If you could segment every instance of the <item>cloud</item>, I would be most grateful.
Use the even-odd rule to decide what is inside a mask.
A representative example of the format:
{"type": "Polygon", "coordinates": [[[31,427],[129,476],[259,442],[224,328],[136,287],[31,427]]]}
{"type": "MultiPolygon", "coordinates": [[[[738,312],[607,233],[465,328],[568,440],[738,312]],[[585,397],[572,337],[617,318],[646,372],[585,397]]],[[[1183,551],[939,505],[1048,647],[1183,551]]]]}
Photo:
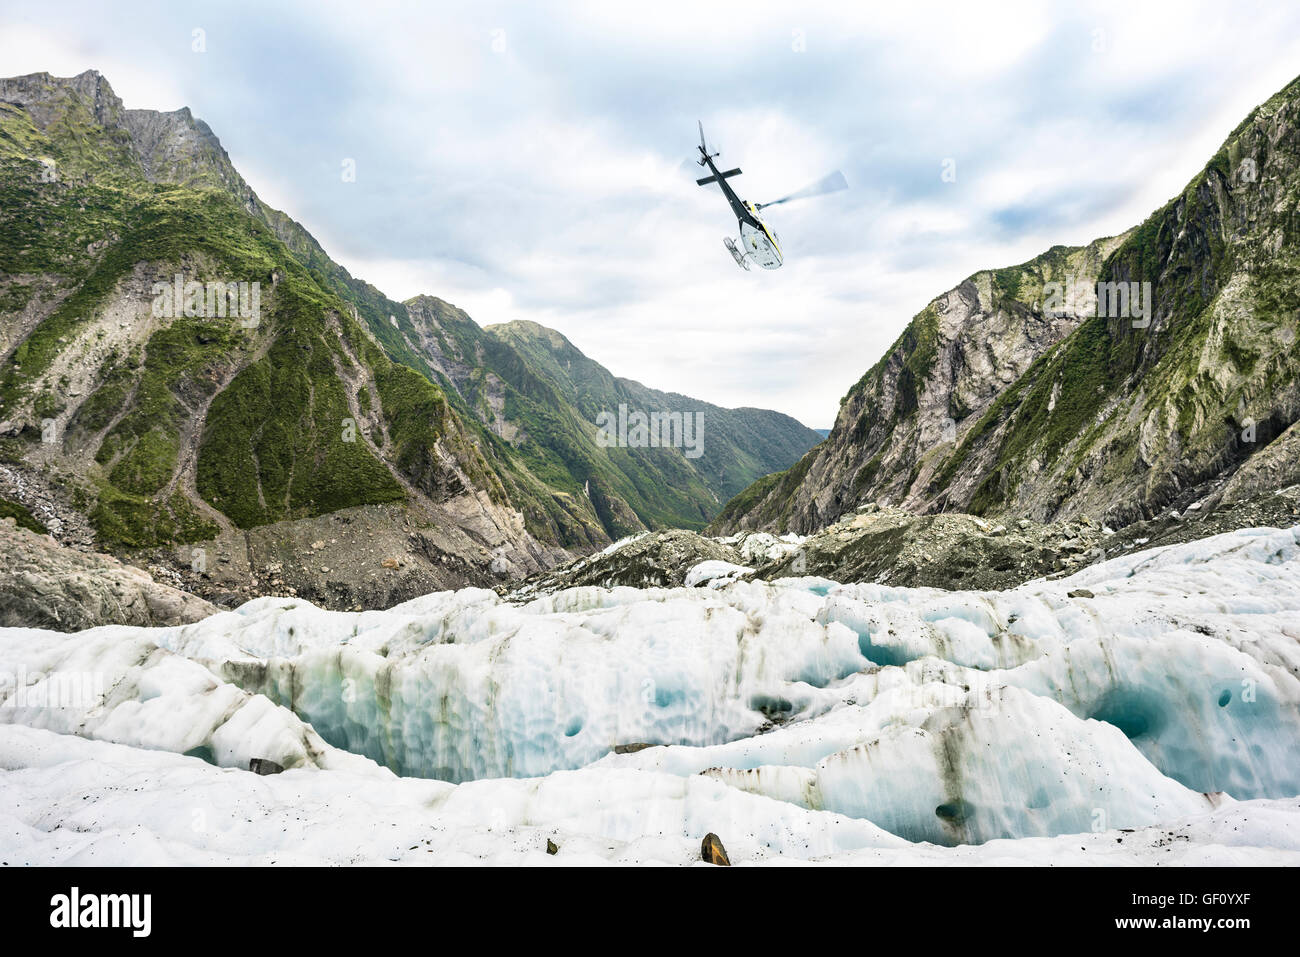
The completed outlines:
{"type": "Polygon", "coordinates": [[[102,70],[130,107],[190,107],[212,127],[255,190],[305,224],[337,260],[397,299],[428,292],[455,302],[484,324],[522,318],[553,326],[617,374],[719,403],[778,408],[818,427],[832,423],[839,399],[931,298],[978,269],[1020,263],[1056,243],[1079,244],[1132,227],[1183,187],[1248,111],[1289,81],[1300,50],[1300,10],[1263,3],[1077,3],[1051,12],[1037,3],[881,5],[662,2],[433,5],[304,3],[142,3],[128,17],[96,3],[9,3],[0,18],[0,54],[8,72],[102,70]],[[787,193],[839,167],[851,190],[770,210],[788,259],[781,271],[741,273],[721,245],[736,223],[717,192],[697,188],[682,163],[694,150],[698,118],[727,163],[741,166],[740,195],[760,202],[787,193]],[[193,30],[204,29],[206,52],[193,51],[193,30]],[[355,162],[355,183],[340,177],[343,160],[355,162]],[[951,183],[939,175],[949,159],[958,174],[951,183]]]}

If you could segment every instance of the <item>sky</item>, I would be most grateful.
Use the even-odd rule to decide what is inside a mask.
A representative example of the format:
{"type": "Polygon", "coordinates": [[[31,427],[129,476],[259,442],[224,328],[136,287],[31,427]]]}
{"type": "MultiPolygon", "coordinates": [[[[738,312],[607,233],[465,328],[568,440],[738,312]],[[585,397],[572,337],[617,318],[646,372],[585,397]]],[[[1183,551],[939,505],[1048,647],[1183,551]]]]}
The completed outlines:
{"type": "Polygon", "coordinates": [[[1133,227],[1183,188],[1248,112],[1300,73],[1300,5],[1241,2],[958,3],[546,3],[223,2],[113,3],[0,0],[0,74],[102,72],[129,108],[190,109],[214,130],[241,173],[262,198],[305,225],[336,261],[399,301],[426,292],[462,306],[481,325],[527,318],[556,329],[616,374],[723,405],[775,408],[819,429],[832,426],[840,399],[930,300],[978,270],[1022,263],[1055,244],[1079,245],[1133,227]],[[719,191],[694,186],[698,119],[724,164],[745,170],[732,183],[743,198],[766,202],[841,169],[851,189],[767,210],[787,259],[782,269],[740,271],[722,245],[737,225],[719,191]]]}

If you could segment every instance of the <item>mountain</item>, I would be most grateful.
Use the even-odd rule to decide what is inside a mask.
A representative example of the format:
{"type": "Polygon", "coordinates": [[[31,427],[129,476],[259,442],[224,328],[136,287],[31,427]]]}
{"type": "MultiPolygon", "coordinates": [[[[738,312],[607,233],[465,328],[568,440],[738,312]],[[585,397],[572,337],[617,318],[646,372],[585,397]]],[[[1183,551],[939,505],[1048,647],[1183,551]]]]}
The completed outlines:
{"type": "Polygon", "coordinates": [[[703,528],[725,502],[756,478],[792,463],[820,439],[815,432],[782,413],[750,408],[726,409],[679,394],[662,392],[616,376],[585,355],[560,333],[532,322],[517,321],[482,328],[457,307],[431,296],[417,296],[404,304],[415,331],[405,342],[428,361],[436,380],[496,437],[518,454],[533,474],[545,477],[550,487],[576,501],[589,502],[601,527],[612,539],[651,527],[703,528]],[[599,424],[604,413],[616,419],[622,406],[628,414],[677,413],[693,426],[684,437],[692,447],[602,446],[599,424]]]}
{"type": "Polygon", "coordinates": [[[899,505],[916,512],[957,511],[1049,521],[1091,516],[1116,526],[1202,505],[1230,504],[1300,480],[1300,382],[1295,340],[1300,318],[1297,191],[1299,80],[1253,111],[1183,191],[1137,228],[1080,248],[1057,247],[1018,267],[980,272],[930,302],[843,400],[831,435],[789,470],[765,477],[728,503],[713,527],[811,531],[865,502],[899,505]]]}
{"type": "Polygon", "coordinates": [[[455,308],[426,299],[400,304],[335,264],[305,228],[263,203],[239,175],[210,128],[185,109],[168,113],[125,109],[101,74],[91,70],[69,80],[39,74],[0,80],[0,499],[30,510],[62,541],[171,565],[201,594],[297,593],[331,606],[390,604],[423,592],[534,572],[628,532],[661,523],[705,524],[724,499],[763,473],[796,460],[817,438],[791,419],[745,410],[711,410],[701,459],[686,464],[680,449],[599,449],[597,422],[583,419],[552,374],[500,335],[486,333],[455,308]],[[752,420],[761,431],[758,454],[730,448],[728,436],[754,439],[738,424],[752,420]]]}

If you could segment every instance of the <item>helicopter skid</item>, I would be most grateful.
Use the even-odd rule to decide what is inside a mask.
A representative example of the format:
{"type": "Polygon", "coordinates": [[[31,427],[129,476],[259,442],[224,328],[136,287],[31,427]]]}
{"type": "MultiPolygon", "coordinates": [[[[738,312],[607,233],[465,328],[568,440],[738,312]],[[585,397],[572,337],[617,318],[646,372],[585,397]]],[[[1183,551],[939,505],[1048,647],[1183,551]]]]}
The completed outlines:
{"type": "Polygon", "coordinates": [[[739,249],[735,241],[729,237],[723,237],[724,244],[735,260],[737,264],[745,270],[749,270],[749,265],[747,259],[746,254],[739,249]]]}

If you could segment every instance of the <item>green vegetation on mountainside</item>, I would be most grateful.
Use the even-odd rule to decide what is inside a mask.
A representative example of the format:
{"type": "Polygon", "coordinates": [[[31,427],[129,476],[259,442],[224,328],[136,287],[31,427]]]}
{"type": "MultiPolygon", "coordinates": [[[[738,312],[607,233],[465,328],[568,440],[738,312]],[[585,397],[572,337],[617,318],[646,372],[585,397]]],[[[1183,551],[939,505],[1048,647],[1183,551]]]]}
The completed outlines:
{"type": "MultiPolygon", "coordinates": [[[[211,400],[197,458],[198,493],[241,527],[323,513],[351,505],[400,500],[405,491],[361,441],[344,441],[343,420],[349,416],[344,385],[335,373],[334,361],[347,361],[326,317],[335,313],[350,325],[350,309],[292,257],[266,224],[245,212],[228,193],[149,182],[121,147],[120,139],[95,126],[77,97],[67,97],[67,117],[42,134],[23,112],[6,104],[0,125],[0,274],[53,274],[74,291],[22,342],[0,372],[0,396],[4,415],[27,399],[39,416],[58,416],[70,399],[43,375],[142,265],[145,289],[182,271],[187,279],[258,282],[263,291],[258,328],[244,330],[235,318],[180,318],[151,333],[130,356],[112,356],[97,389],[83,400],[68,425],[73,438],[88,439],[107,429],[93,456],[102,467],[91,517],[105,542],[133,546],[208,537],[216,530],[179,491],[162,495],[176,472],[182,434],[203,405],[211,400]],[[53,159],[58,179],[45,181],[40,156],[53,159]]],[[[424,428],[408,427],[406,442],[414,443],[424,428]]]]}

